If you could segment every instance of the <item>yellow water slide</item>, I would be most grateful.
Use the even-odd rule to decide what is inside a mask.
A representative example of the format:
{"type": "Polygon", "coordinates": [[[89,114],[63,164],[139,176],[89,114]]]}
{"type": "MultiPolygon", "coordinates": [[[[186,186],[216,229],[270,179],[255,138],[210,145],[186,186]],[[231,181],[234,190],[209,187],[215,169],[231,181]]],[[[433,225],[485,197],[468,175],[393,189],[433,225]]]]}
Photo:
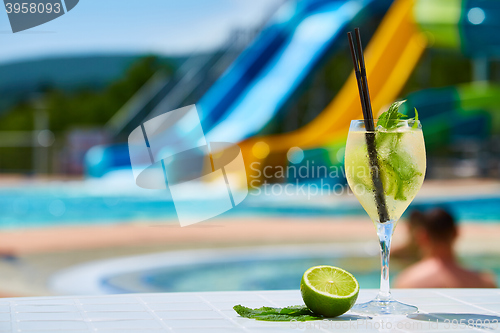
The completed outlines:
{"type": "MultiPolygon", "coordinates": [[[[426,47],[426,39],[419,30],[414,20],[413,15],[414,0],[396,0],[390,8],[366,49],[365,56],[366,67],[373,109],[376,116],[383,107],[388,105],[396,99],[415,67],[426,47]]],[[[253,137],[240,143],[247,168],[247,173],[251,176],[253,170],[257,169],[257,164],[249,168],[254,162],[263,162],[261,168],[265,165],[286,165],[286,154],[291,147],[297,147],[304,149],[322,147],[341,142],[346,139],[351,119],[362,119],[362,114],[356,81],[354,73],[352,73],[338,94],[326,108],[315,119],[305,126],[292,132],[277,135],[253,137]]]]}

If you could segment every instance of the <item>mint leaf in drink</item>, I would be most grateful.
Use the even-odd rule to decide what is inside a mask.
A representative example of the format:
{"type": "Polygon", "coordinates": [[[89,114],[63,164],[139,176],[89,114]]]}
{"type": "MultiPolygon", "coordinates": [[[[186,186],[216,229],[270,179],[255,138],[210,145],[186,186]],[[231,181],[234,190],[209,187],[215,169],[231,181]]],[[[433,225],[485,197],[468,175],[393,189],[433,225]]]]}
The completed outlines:
{"type": "MultiPolygon", "coordinates": [[[[399,108],[406,100],[393,103],[389,109],[380,116],[377,123],[376,144],[376,148],[378,152],[379,165],[381,169],[382,180],[386,194],[392,196],[395,200],[399,200],[403,201],[407,200],[407,193],[416,177],[421,176],[421,173],[417,171],[415,166],[412,162],[412,157],[404,149],[400,149],[399,144],[405,134],[402,132],[394,131],[397,127],[399,121],[407,116],[399,112],[399,108]]],[[[418,129],[418,113],[415,107],[415,117],[407,120],[414,121],[411,129],[418,129]]]]}
{"type": "Polygon", "coordinates": [[[398,101],[393,103],[388,110],[381,115],[380,115],[378,120],[377,123],[377,127],[380,126],[388,130],[394,129],[397,125],[398,121],[403,118],[407,117],[407,116],[399,112],[399,108],[402,104],[406,102],[406,100],[402,100],[404,101],[398,101]]]}
{"type": "Polygon", "coordinates": [[[239,315],[246,318],[259,320],[264,321],[291,321],[289,320],[304,321],[319,320],[323,319],[323,317],[316,315],[304,305],[297,306],[293,306],[282,308],[264,307],[253,309],[241,305],[237,305],[232,308],[239,314],[239,315]]]}
{"type": "MultiPolygon", "coordinates": [[[[406,102],[406,100],[398,101],[393,103],[388,110],[379,116],[377,123],[377,127],[383,127],[386,131],[391,130],[396,128],[399,120],[409,117],[408,116],[399,112],[399,109],[402,104],[406,102]]],[[[407,120],[410,121],[414,121],[412,128],[418,128],[418,113],[415,107],[415,117],[407,120]]]]}
{"type": "Polygon", "coordinates": [[[407,194],[416,178],[422,175],[421,173],[416,170],[415,165],[411,163],[412,159],[408,153],[403,151],[399,151],[395,153],[380,159],[382,175],[382,179],[385,186],[386,194],[393,196],[395,200],[399,200],[403,201],[407,200],[407,194]]]}
{"type": "Polygon", "coordinates": [[[414,123],[412,127],[413,129],[417,129],[418,127],[418,120],[419,120],[418,116],[418,112],[416,108],[414,108],[415,112],[415,114],[414,123]]]}

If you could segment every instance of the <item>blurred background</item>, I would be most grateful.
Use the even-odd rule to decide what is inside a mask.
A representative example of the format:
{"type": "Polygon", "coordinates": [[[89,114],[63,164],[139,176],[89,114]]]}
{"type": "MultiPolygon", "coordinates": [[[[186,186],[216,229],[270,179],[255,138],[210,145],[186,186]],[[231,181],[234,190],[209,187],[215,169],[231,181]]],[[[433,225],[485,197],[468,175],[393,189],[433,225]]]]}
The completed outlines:
{"type": "MultiPolygon", "coordinates": [[[[303,271],[315,264],[334,264],[353,272],[364,288],[377,288],[379,273],[378,244],[372,223],[348,187],[342,167],[349,122],[362,116],[346,35],[353,27],[361,27],[374,114],[381,114],[394,100],[407,99],[402,109],[411,117],[417,107],[427,146],[427,172],[424,186],[407,211],[444,207],[456,217],[462,230],[456,247],[461,261],[470,267],[500,273],[500,210],[500,21],[500,2],[493,0],[194,0],[178,1],[86,0],[58,19],[32,29],[12,34],[6,12],[0,12],[0,206],[0,293],[4,296],[133,292],[229,290],[297,289],[303,271]],[[250,191],[245,201],[227,213],[200,224],[181,228],[168,190],[145,190],[136,186],[129,159],[127,139],[131,131],[152,117],[195,103],[208,140],[238,143],[243,153],[250,191]]],[[[396,247],[410,237],[404,225],[406,214],[393,239],[396,247]]],[[[393,262],[393,276],[412,261],[403,258],[393,262]]],[[[202,207],[193,202],[193,210],[202,207]]]]}

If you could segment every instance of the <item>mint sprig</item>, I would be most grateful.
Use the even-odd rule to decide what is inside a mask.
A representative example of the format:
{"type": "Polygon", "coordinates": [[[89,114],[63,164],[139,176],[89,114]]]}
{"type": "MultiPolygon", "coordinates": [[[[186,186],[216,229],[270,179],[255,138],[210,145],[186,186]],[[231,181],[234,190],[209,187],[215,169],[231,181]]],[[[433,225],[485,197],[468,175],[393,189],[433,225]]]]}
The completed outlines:
{"type": "Polygon", "coordinates": [[[305,305],[291,306],[283,308],[264,307],[253,309],[241,305],[237,305],[232,308],[239,314],[239,315],[246,318],[259,320],[264,321],[288,321],[292,320],[301,321],[305,321],[320,320],[324,318],[315,314],[305,305]]]}
{"type": "MultiPolygon", "coordinates": [[[[377,131],[376,136],[376,147],[377,151],[393,152],[389,154],[378,154],[378,160],[382,175],[382,180],[386,194],[393,196],[395,200],[407,201],[407,193],[411,183],[418,177],[422,175],[416,168],[412,161],[412,157],[404,150],[398,147],[404,133],[390,131],[396,129],[399,121],[407,116],[399,112],[399,108],[406,100],[394,102],[389,109],[378,118],[377,127],[382,127],[386,131],[377,131]]],[[[415,117],[407,120],[414,121],[412,128],[417,130],[418,126],[418,113],[415,107],[415,117]]]]}
{"type": "Polygon", "coordinates": [[[399,108],[402,104],[406,102],[406,100],[402,100],[404,101],[398,101],[393,103],[388,110],[381,115],[380,115],[378,120],[377,123],[377,127],[380,126],[388,130],[394,129],[400,119],[405,117],[407,116],[399,112],[399,108]]]}
{"type": "Polygon", "coordinates": [[[413,126],[412,127],[413,129],[417,129],[418,127],[418,122],[419,118],[418,116],[418,112],[416,108],[414,108],[415,113],[414,122],[413,126]]]}
{"type": "MultiPolygon", "coordinates": [[[[402,104],[406,102],[406,99],[401,101],[397,101],[392,104],[388,110],[379,116],[377,123],[377,127],[380,126],[388,131],[396,128],[399,121],[404,118],[407,118],[408,116],[399,112],[399,109],[402,104]]],[[[414,121],[412,128],[418,128],[418,113],[415,107],[415,117],[407,120],[414,121]]]]}

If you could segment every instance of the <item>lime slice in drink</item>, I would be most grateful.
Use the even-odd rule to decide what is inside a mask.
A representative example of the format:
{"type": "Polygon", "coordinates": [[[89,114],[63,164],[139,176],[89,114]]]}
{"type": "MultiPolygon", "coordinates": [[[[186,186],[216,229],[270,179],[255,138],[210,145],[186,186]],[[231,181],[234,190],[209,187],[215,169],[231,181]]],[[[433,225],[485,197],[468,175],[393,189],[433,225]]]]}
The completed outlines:
{"type": "Polygon", "coordinates": [[[355,303],[357,299],[359,291],[359,284],[352,274],[342,269],[331,266],[316,266],[307,270],[304,274],[301,281],[301,291],[303,299],[307,307],[315,313],[327,317],[336,317],[348,311],[355,303]]]}

